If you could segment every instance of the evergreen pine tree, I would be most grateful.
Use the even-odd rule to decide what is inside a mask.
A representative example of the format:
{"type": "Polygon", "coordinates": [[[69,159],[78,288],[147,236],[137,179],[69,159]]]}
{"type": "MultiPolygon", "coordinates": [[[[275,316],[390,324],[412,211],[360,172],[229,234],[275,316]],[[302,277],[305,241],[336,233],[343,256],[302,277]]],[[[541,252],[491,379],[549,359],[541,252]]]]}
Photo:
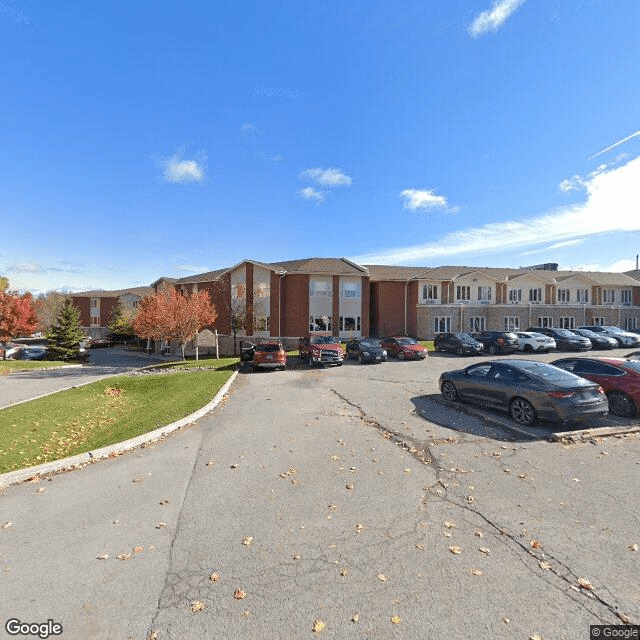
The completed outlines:
{"type": "Polygon", "coordinates": [[[110,315],[110,321],[106,328],[108,328],[112,338],[121,341],[131,339],[133,338],[135,334],[132,325],[130,314],[127,314],[121,302],[119,302],[114,305],[110,315]]]}
{"type": "Polygon", "coordinates": [[[49,343],[49,358],[60,360],[77,359],[79,356],[79,344],[85,337],[79,321],[80,312],[74,304],[71,298],[67,297],[64,301],[56,318],[56,320],[47,336],[49,343]]]}

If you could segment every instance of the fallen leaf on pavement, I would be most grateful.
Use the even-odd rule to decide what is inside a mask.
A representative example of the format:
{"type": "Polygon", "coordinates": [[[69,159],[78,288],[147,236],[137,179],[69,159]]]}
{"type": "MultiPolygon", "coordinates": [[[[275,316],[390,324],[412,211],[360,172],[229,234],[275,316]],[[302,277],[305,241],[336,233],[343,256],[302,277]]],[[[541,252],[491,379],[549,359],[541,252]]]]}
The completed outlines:
{"type": "Polygon", "coordinates": [[[121,554],[117,556],[118,559],[123,561],[127,560],[131,557],[131,553],[124,553],[126,554],[121,554]]]}
{"type": "Polygon", "coordinates": [[[488,555],[490,555],[491,554],[491,550],[488,548],[481,548],[479,549],[483,554],[488,555]]]}
{"type": "Polygon", "coordinates": [[[471,571],[472,574],[476,576],[478,576],[482,575],[482,571],[481,570],[476,568],[472,568],[471,571]]]}
{"type": "Polygon", "coordinates": [[[377,578],[381,581],[386,581],[387,579],[386,575],[379,573],[378,575],[377,573],[377,578]]]}
{"type": "Polygon", "coordinates": [[[578,582],[579,586],[586,590],[592,590],[593,586],[591,582],[583,578],[578,578],[578,582]]]}
{"type": "Polygon", "coordinates": [[[401,623],[402,621],[402,620],[399,615],[395,615],[391,618],[391,622],[396,625],[401,623]]]}
{"type": "Polygon", "coordinates": [[[161,522],[156,525],[157,530],[158,529],[160,529],[166,527],[166,523],[162,522],[161,522]]]}
{"type": "Polygon", "coordinates": [[[142,481],[144,479],[140,477],[138,478],[136,478],[132,480],[132,483],[138,483],[142,481]]]}
{"type": "Polygon", "coordinates": [[[7,529],[12,526],[12,522],[8,521],[10,522],[7,522],[2,525],[1,526],[2,529],[7,529]]]}
{"type": "Polygon", "coordinates": [[[548,570],[552,567],[551,566],[549,563],[542,561],[540,562],[539,563],[539,567],[544,570],[548,570]]]}
{"type": "Polygon", "coordinates": [[[38,493],[46,491],[46,487],[41,487],[37,489],[36,492],[38,492],[38,493]]]}
{"type": "Polygon", "coordinates": [[[511,622],[509,618],[507,617],[503,617],[502,619],[502,623],[503,621],[504,623],[509,624],[511,622]]]}
{"type": "Polygon", "coordinates": [[[321,619],[316,619],[313,623],[312,627],[312,631],[317,634],[322,632],[325,629],[326,625],[321,619]]]}
{"type": "Polygon", "coordinates": [[[206,464],[207,467],[211,466],[215,464],[215,461],[213,460],[209,460],[206,464]]]}
{"type": "Polygon", "coordinates": [[[104,554],[100,556],[99,555],[97,559],[101,560],[105,560],[108,559],[109,555],[108,554],[104,554]]]}
{"type": "Polygon", "coordinates": [[[542,546],[540,542],[537,540],[532,540],[530,543],[531,547],[536,549],[541,547],[542,546]]]}
{"type": "MultiPolygon", "coordinates": [[[[628,548],[633,552],[637,552],[639,547],[638,548],[638,544],[634,544],[636,543],[629,545],[628,548]]],[[[6,528],[4,525],[3,528],[6,528]]],[[[8,523],[9,525],[12,523],[8,523]]]]}
{"type": "Polygon", "coordinates": [[[197,612],[203,610],[205,607],[204,603],[200,601],[195,601],[191,603],[190,603],[189,607],[192,613],[193,612],[197,612]]]}
{"type": "Polygon", "coordinates": [[[238,599],[240,600],[245,598],[247,594],[243,590],[237,589],[236,590],[234,593],[234,598],[238,599]]]}
{"type": "Polygon", "coordinates": [[[460,547],[456,546],[452,546],[450,547],[449,548],[450,552],[457,555],[460,554],[461,554],[462,550],[460,547]]]}
{"type": "Polygon", "coordinates": [[[362,532],[364,528],[362,524],[356,524],[355,529],[356,533],[360,533],[362,532]]]}
{"type": "Polygon", "coordinates": [[[169,499],[162,499],[159,504],[163,506],[169,503],[169,499]]]}
{"type": "Polygon", "coordinates": [[[253,541],[253,537],[252,536],[248,536],[243,539],[242,544],[246,546],[250,546],[251,545],[253,541]]]}
{"type": "Polygon", "coordinates": [[[351,619],[352,622],[357,623],[359,620],[359,613],[354,613],[351,619]]]}
{"type": "Polygon", "coordinates": [[[483,538],[484,534],[480,531],[476,531],[475,534],[475,536],[479,538],[483,538]]]}
{"type": "Polygon", "coordinates": [[[212,573],[209,577],[210,581],[215,582],[219,582],[220,578],[219,574],[215,573],[212,573]]]}
{"type": "Polygon", "coordinates": [[[455,524],[451,522],[447,521],[445,521],[444,524],[445,527],[449,529],[451,528],[455,528],[455,524]]]}
{"type": "Polygon", "coordinates": [[[348,569],[344,569],[340,571],[340,575],[343,577],[348,575],[348,569]]]}
{"type": "Polygon", "coordinates": [[[143,551],[144,551],[144,547],[138,546],[136,547],[134,547],[133,552],[135,553],[139,553],[143,551]]]}

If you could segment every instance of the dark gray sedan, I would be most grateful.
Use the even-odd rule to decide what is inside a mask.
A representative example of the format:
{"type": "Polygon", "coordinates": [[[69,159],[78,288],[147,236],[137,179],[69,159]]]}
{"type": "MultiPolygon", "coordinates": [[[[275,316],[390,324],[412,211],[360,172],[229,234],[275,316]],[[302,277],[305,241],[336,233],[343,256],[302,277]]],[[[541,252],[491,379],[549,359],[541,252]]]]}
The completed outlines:
{"type": "Polygon", "coordinates": [[[603,390],[600,386],[554,366],[536,361],[513,359],[506,361],[487,361],[475,364],[460,370],[445,372],[440,376],[439,384],[443,397],[450,402],[465,400],[489,407],[508,411],[515,422],[525,426],[531,426],[537,418],[558,422],[589,419],[604,416],[608,411],[608,403],[603,390]]]}

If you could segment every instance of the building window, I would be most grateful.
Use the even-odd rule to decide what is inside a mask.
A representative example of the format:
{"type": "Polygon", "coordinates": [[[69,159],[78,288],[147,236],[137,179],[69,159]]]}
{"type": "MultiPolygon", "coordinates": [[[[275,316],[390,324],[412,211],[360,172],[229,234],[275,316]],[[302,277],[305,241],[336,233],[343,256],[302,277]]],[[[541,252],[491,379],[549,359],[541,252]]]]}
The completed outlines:
{"type": "Polygon", "coordinates": [[[360,283],[354,282],[342,282],[342,298],[361,298],[361,290],[360,283]]]}
{"type": "Polygon", "coordinates": [[[553,326],[553,318],[551,317],[538,317],[538,322],[537,326],[541,328],[552,328],[553,326]]]}
{"type": "Polygon", "coordinates": [[[486,331],[486,317],[469,317],[469,330],[473,332],[486,331]]]}
{"type": "Polygon", "coordinates": [[[566,303],[570,302],[570,290],[568,289],[558,289],[557,292],[557,301],[560,302],[564,302],[566,303]]]}
{"type": "Polygon", "coordinates": [[[588,289],[578,289],[576,293],[577,298],[577,302],[582,303],[588,303],[588,289]]]}
{"type": "Polygon", "coordinates": [[[569,329],[573,329],[575,325],[575,321],[574,317],[561,317],[559,320],[559,327],[562,328],[569,329]]]}
{"type": "Polygon", "coordinates": [[[593,324],[597,326],[602,326],[607,324],[606,322],[606,318],[602,317],[594,317],[593,320],[593,324]]]}
{"type": "Polygon", "coordinates": [[[543,301],[542,294],[542,289],[540,288],[532,288],[530,289],[529,290],[529,302],[536,303],[540,303],[543,301]]]}
{"type": "Polygon", "coordinates": [[[100,322],[100,318],[97,316],[92,316],[91,319],[91,325],[94,326],[99,326],[100,322]]]}
{"type": "Polygon", "coordinates": [[[133,308],[136,309],[138,308],[139,302],[138,300],[134,300],[132,303],[133,308]]]}
{"type": "Polygon", "coordinates": [[[625,318],[625,327],[624,325],[625,330],[633,329],[637,329],[637,318],[633,317],[634,318],[625,318]]]}
{"type": "Polygon", "coordinates": [[[621,303],[624,304],[631,304],[632,300],[632,291],[629,289],[623,289],[621,292],[621,303]]]}
{"type": "Polygon", "coordinates": [[[269,330],[270,320],[269,318],[261,317],[256,319],[255,318],[254,327],[254,331],[265,332],[269,330]]]}
{"type": "Polygon", "coordinates": [[[99,304],[99,299],[95,298],[92,298],[91,301],[91,307],[94,308],[98,308],[99,304]]]}
{"type": "Polygon", "coordinates": [[[522,289],[509,289],[508,292],[508,299],[509,303],[518,303],[522,301],[522,289]]]}
{"type": "Polygon", "coordinates": [[[310,280],[310,288],[309,295],[312,297],[332,297],[332,290],[331,283],[326,281],[322,281],[310,280]]]}
{"type": "Polygon", "coordinates": [[[360,317],[346,317],[340,316],[340,331],[351,332],[360,331],[360,317]]]}
{"type": "Polygon", "coordinates": [[[310,332],[331,332],[332,328],[332,320],[331,316],[314,316],[310,316],[309,329],[310,332]]]}
{"type": "Polygon", "coordinates": [[[478,286],[478,301],[491,301],[492,297],[492,287],[482,287],[478,286]]]}
{"type": "Polygon", "coordinates": [[[504,330],[509,332],[514,331],[519,331],[520,327],[519,318],[518,316],[504,316],[504,330]]]}
{"type": "Polygon", "coordinates": [[[438,299],[438,285],[433,285],[429,284],[427,285],[423,285],[422,292],[422,300],[432,300],[434,301],[438,299]]]}
{"type": "Polygon", "coordinates": [[[605,289],[603,290],[602,291],[602,300],[603,304],[613,304],[615,301],[615,291],[613,290],[609,290],[605,289]]]}
{"type": "Polygon", "coordinates": [[[254,284],[254,297],[270,297],[270,284],[266,282],[259,282],[254,284]]]}
{"type": "Polygon", "coordinates": [[[457,286],[456,291],[456,299],[459,301],[466,301],[470,300],[470,286],[457,286]]]}
{"type": "Polygon", "coordinates": [[[451,332],[451,319],[450,315],[445,317],[435,317],[434,328],[436,333],[447,332],[451,332]]]}

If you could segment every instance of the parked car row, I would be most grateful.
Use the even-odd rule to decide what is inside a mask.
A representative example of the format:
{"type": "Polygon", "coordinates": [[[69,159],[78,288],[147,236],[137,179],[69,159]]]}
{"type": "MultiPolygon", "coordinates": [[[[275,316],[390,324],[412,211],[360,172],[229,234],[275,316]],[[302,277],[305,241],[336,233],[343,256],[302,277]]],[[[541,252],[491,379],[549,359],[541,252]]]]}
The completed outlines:
{"type": "Polygon", "coordinates": [[[45,359],[48,349],[46,346],[39,344],[30,345],[19,343],[8,342],[10,343],[0,344],[0,359],[15,360],[40,360],[45,359]]]}

